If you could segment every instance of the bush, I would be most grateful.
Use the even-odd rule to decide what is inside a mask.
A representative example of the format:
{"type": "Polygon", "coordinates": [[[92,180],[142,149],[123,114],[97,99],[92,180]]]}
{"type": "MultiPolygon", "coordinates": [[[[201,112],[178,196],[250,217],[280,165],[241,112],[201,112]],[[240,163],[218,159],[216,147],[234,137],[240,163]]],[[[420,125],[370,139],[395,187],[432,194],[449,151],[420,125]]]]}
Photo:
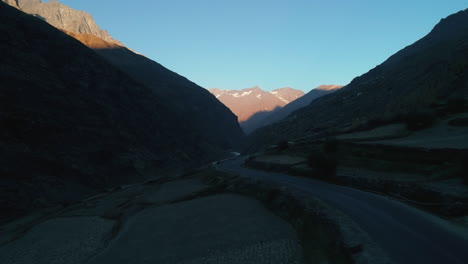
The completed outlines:
{"type": "Polygon", "coordinates": [[[452,126],[463,127],[468,127],[468,118],[457,118],[450,120],[448,123],[448,125],[452,126]]]}
{"type": "Polygon", "coordinates": [[[434,112],[430,111],[421,111],[423,112],[419,112],[409,113],[401,117],[402,121],[405,122],[407,129],[412,130],[418,130],[430,127],[432,126],[436,119],[436,115],[434,112]]]}
{"type": "Polygon", "coordinates": [[[246,160],[251,161],[251,160],[255,160],[256,158],[256,156],[254,155],[249,155],[246,160]]]}
{"type": "Polygon", "coordinates": [[[390,124],[393,122],[395,122],[395,118],[391,119],[387,118],[388,119],[378,118],[374,118],[370,120],[369,120],[363,130],[371,129],[382,126],[390,124]]]}
{"type": "Polygon", "coordinates": [[[334,138],[330,138],[326,140],[322,147],[323,151],[326,153],[336,153],[338,150],[338,140],[334,138]]]}
{"type": "Polygon", "coordinates": [[[336,158],[332,155],[328,155],[322,152],[320,153],[314,153],[309,155],[308,160],[308,164],[309,166],[317,171],[319,178],[328,178],[336,176],[337,162],[336,158]]]}
{"type": "Polygon", "coordinates": [[[468,185],[468,153],[467,153],[463,155],[460,160],[460,164],[459,175],[462,179],[464,184],[467,185],[468,185]]]}
{"type": "Polygon", "coordinates": [[[282,141],[278,142],[277,146],[277,150],[279,151],[283,151],[289,148],[289,144],[287,140],[280,140],[282,141]]]}
{"type": "Polygon", "coordinates": [[[447,110],[451,113],[457,113],[464,112],[466,109],[466,105],[467,103],[465,99],[461,98],[455,98],[457,99],[452,99],[448,100],[447,105],[447,110]]]}
{"type": "Polygon", "coordinates": [[[462,166],[465,168],[462,168],[462,174],[461,176],[464,184],[467,185],[468,185],[468,166],[464,165],[466,166],[462,166]]]}

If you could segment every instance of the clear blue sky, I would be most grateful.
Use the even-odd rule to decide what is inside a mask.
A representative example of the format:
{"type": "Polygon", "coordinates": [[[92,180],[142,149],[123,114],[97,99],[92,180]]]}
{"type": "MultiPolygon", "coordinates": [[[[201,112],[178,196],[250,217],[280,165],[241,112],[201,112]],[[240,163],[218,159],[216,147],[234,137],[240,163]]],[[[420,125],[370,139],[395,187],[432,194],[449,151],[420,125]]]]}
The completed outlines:
{"type": "Polygon", "coordinates": [[[241,89],[257,85],[267,90],[288,86],[307,91],[321,84],[347,84],[355,77],[361,75],[382,62],[392,54],[426,35],[440,19],[468,7],[468,2],[464,0],[288,0],[281,1],[271,0],[143,0],[136,1],[104,0],[58,0],[74,8],[90,12],[100,26],[126,45],[206,88],[241,89]]]}

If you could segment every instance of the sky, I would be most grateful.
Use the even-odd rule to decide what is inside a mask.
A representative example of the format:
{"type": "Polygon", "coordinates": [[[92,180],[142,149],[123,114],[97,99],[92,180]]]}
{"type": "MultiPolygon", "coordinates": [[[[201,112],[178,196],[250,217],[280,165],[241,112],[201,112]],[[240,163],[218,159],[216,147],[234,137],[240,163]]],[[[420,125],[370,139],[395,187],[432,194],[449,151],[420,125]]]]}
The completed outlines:
{"type": "Polygon", "coordinates": [[[354,78],[365,73],[385,60],[394,53],[424,36],[443,18],[468,7],[467,0],[283,0],[142,0],[136,1],[104,0],[58,0],[70,7],[90,13],[101,28],[109,31],[111,36],[136,51],[206,88],[241,89],[257,85],[266,91],[289,86],[306,92],[322,84],[333,84],[346,85],[354,78]]]}

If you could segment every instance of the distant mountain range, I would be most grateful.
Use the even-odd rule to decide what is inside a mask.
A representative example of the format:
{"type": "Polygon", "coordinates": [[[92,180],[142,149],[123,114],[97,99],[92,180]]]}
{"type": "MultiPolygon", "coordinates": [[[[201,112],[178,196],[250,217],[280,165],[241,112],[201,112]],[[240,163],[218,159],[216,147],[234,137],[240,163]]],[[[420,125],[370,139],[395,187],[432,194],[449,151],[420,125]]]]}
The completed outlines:
{"type": "Polygon", "coordinates": [[[285,138],[292,140],[296,138],[310,137],[315,133],[330,133],[364,125],[374,120],[391,120],[396,117],[421,112],[431,112],[437,105],[446,104],[455,101],[468,102],[468,10],[463,10],[440,21],[428,35],[398,52],[376,67],[365,74],[356,78],[348,85],[336,92],[319,98],[308,105],[294,112],[279,122],[255,131],[248,139],[248,149],[253,150],[285,138]]]}
{"type": "Polygon", "coordinates": [[[301,97],[296,100],[292,101],[281,108],[276,109],[256,122],[256,126],[251,131],[264,126],[278,122],[285,118],[290,114],[298,109],[299,109],[308,105],[313,101],[318,98],[325,95],[339,90],[344,86],[338,85],[322,85],[313,89],[301,97]]]}
{"type": "Polygon", "coordinates": [[[257,86],[241,90],[222,90],[215,88],[208,90],[219,100],[234,112],[238,117],[241,126],[245,133],[249,134],[259,128],[279,121],[287,116],[294,111],[309,104],[314,100],[324,95],[335,91],[343,86],[337,85],[322,85],[305,94],[302,91],[293,89],[288,87],[284,88],[276,89],[270,92],[264,91],[257,86]]]}
{"type": "Polygon", "coordinates": [[[215,97],[225,105],[236,115],[241,126],[246,133],[249,133],[255,129],[259,120],[259,117],[264,117],[275,110],[280,108],[304,95],[302,91],[294,89],[288,87],[276,89],[270,92],[263,90],[257,86],[239,90],[223,90],[215,88],[209,90],[215,97]]]}
{"type": "Polygon", "coordinates": [[[110,38],[96,26],[91,17],[85,13],[72,10],[52,0],[48,1],[5,1],[14,5],[16,9],[0,1],[0,49],[3,50],[0,61],[0,156],[0,222],[6,218],[24,213],[37,208],[75,201],[108,187],[165,175],[208,162],[219,157],[227,150],[235,146],[244,136],[234,114],[207,91],[187,79],[140,55],[136,54],[110,38]],[[64,28],[56,29],[47,23],[58,23],[64,28]],[[16,10],[26,10],[35,16],[16,10]],[[77,39],[89,46],[82,45],[77,39]]]}

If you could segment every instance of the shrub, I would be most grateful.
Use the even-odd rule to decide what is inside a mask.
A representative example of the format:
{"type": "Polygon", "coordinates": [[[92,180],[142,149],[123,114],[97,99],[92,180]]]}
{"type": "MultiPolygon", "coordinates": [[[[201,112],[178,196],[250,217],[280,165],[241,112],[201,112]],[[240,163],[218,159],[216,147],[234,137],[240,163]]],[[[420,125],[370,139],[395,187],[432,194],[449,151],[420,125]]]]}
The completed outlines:
{"type": "Polygon", "coordinates": [[[313,153],[308,156],[308,166],[316,170],[320,178],[329,178],[335,176],[336,176],[337,162],[336,158],[332,155],[328,155],[322,152],[318,153],[313,153]]]}
{"type": "Polygon", "coordinates": [[[434,112],[430,111],[422,111],[420,112],[409,113],[407,114],[402,116],[401,119],[405,122],[407,129],[412,130],[418,130],[426,128],[431,127],[436,119],[436,115],[434,112]]]}
{"type": "Polygon", "coordinates": [[[461,98],[456,98],[454,99],[449,99],[447,103],[447,110],[451,113],[458,113],[462,112],[467,108],[465,107],[467,103],[465,99],[461,98]]]}
{"type": "Polygon", "coordinates": [[[465,168],[462,168],[462,174],[461,176],[464,184],[467,185],[468,185],[468,166],[464,165],[466,166],[462,166],[465,168]]]}
{"type": "Polygon", "coordinates": [[[393,122],[395,120],[391,119],[375,118],[372,119],[368,121],[366,126],[364,130],[370,129],[381,126],[387,125],[393,122]]]}
{"type": "Polygon", "coordinates": [[[468,127],[468,118],[457,118],[450,120],[448,123],[448,125],[452,126],[463,127],[468,127]]]}
{"type": "Polygon", "coordinates": [[[249,155],[246,160],[251,161],[251,160],[255,160],[256,158],[256,156],[254,155],[249,155]]]}
{"type": "Polygon", "coordinates": [[[278,142],[277,146],[277,150],[279,151],[283,151],[289,148],[289,144],[287,140],[280,140],[282,141],[278,142]]]}
{"type": "Polygon", "coordinates": [[[460,161],[460,165],[459,174],[462,179],[464,184],[467,185],[468,185],[468,153],[466,153],[461,157],[460,161]]]}
{"type": "Polygon", "coordinates": [[[336,153],[338,150],[338,140],[334,138],[330,138],[326,140],[322,147],[323,151],[326,153],[336,153]]]}

